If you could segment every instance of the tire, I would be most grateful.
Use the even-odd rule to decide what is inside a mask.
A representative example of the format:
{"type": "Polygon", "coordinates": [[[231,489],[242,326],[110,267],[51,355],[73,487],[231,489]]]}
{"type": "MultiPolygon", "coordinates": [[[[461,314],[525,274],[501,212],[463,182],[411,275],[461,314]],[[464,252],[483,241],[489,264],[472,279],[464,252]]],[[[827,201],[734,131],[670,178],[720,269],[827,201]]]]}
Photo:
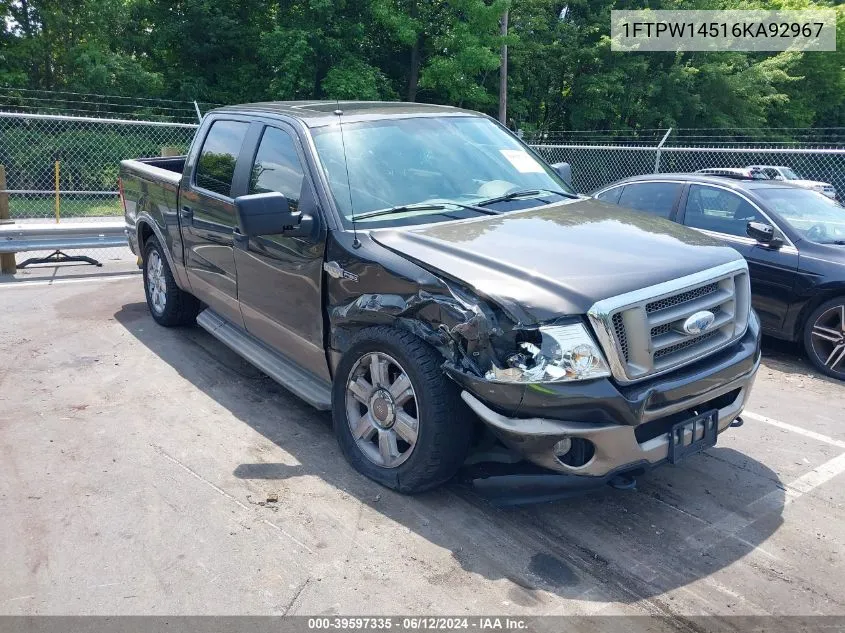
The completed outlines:
{"type": "Polygon", "coordinates": [[[805,350],[811,362],[818,370],[827,375],[845,381],[845,297],[838,297],[824,303],[816,308],[809,316],[805,323],[803,339],[805,350]]]}
{"type": "Polygon", "coordinates": [[[176,283],[161,246],[155,237],[151,237],[147,241],[144,248],[143,271],[144,288],[148,307],[153,318],[158,324],[168,327],[193,324],[201,306],[196,298],[180,289],[176,283]]]}
{"type": "Polygon", "coordinates": [[[472,418],[459,396],[457,387],[441,370],[442,358],[435,349],[412,334],[387,327],[373,327],[360,332],[340,361],[333,384],[333,413],[334,431],[344,456],[357,471],[380,484],[407,494],[417,493],[437,487],[455,475],[468,454],[473,431],[472,418]],[[382,379],[374,378],[373,358],[380,369],[375,370],[382,379]],[[354,422],[358,431],[354,433],[350,418],[354,422]]]}

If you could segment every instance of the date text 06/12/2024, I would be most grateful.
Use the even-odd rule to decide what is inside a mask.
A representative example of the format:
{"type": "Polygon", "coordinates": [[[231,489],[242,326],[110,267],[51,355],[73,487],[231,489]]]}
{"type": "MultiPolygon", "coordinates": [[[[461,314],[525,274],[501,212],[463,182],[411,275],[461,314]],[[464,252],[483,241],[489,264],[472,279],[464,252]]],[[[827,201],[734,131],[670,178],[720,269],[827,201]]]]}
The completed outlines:
{"type": "Polygon", "coordinates": [[[470,630],[485,631],[508,630],[516,631],[528,629],[528,622],[523,618],[489,616],[471,617],[460,616],[452,617],[404,616],[400,617],[314,617],[308,619],[308,630],[367,630],[371,631],[388,630],[406,631],[427,630],[470,630]]]}

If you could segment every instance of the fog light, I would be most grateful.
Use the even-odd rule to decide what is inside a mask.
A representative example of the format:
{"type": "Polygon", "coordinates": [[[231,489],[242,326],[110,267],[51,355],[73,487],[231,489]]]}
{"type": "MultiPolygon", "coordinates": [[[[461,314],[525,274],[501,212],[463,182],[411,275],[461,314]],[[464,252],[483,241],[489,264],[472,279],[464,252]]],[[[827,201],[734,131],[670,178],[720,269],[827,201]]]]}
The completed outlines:
{"type": "Polygon", "coordinates": [[[556,457],[560,459],[570,451],[572,446],[572,440],[569,438],[563,438],[555,444],[553,448],[553,452],[556,457]]]}
{"type": "Polygon", "coordinates": [[[553,452],[557,460],[563,465],[575,468],[581,467],[589,463],[595,455],[595,445],[589,440],[578,437],[573,438],[565,438],[559,441],[554,445],[553,452]]]}

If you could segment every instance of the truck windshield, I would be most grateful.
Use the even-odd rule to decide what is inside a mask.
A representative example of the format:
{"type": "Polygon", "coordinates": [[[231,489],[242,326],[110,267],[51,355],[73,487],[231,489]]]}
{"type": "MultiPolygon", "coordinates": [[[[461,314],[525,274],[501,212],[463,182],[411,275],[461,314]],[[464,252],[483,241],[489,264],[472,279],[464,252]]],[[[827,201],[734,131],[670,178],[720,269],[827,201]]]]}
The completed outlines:
{"type": "Polygon", "coordinates": [[[528,204],[543,205],[575,195],[552,169],[536,158],[519,142],[491,121],[480,117],[446,116],[389,119],[370,122],[343,123],[343,136],[338,124],[311,130],[315,146],[338,208],[346,225],[350,227],[353,210],[357,221],[373,227],[418,224],[479,216],[483,210],[471,208],[477,205],[500,211],[506,210],[509,202],[519,200],[523,209],[528,204]]]}

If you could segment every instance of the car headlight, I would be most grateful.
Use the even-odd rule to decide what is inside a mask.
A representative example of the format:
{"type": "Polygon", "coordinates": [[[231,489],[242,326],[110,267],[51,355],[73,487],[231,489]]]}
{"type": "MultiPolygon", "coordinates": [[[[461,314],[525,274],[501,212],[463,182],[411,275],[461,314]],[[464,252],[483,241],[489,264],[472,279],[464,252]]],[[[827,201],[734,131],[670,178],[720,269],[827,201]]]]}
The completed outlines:
{"type": "Polygon", "coordinates": [[[535,342],[520,342],[517,351],[505,358],[506,368],[494,367],[486,373],[485,378],[490,381],[512,383],[541,383],[575,381],[605,377],[610,375],[609,369],[600,349],[582,323],[564,325],[540,327],[536,332],[535,342]]]}

